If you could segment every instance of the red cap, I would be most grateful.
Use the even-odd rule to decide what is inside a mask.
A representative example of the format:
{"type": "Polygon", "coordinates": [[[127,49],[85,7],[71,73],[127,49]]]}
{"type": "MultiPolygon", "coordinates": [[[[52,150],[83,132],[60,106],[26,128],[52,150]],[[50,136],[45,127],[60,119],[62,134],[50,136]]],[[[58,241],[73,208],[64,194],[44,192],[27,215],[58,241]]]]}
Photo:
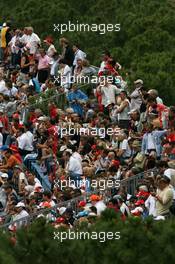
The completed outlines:
{"type": "Polygon", "coordinates": [[[53,38],[51,36],[47,36],[44,41],[45,42],[47,42],[53,44],[53,38]]]}
{"type": "Polygon", "coordinates": [[[112,165],[116,167],[117,169],[119,167],[120,163],[118,160],[112,160],[112,165]]]}
{"type": "Polygon", "coordinates": [[[175,142],[175,134],[170,134],[168,137],[168,141],[171,142],[175,142]]]}
{"type": "Polygon", "coordinates": [[[144,205],[145,201],[144,203],[144,200],[138,200],[135,204],[136,206],[143,205],[144,205]]]}
{"type": "Polygon", "coordinates": [[[139,191],[137,195],[135,196],[138,197],[148,197],[149,195],[149,193],[145,191],[139,191]]]}
{"type": "Polygon", "coordinates": [[[84,207],[86,204],[86,202],[84,201],[80,201],[78,205],[78,207],[84,207]]]}
{"type": "Polygon", "coordinates": [[[59,217],[56,219],[56,223],[64,223],[65,221],[65,219],[63,217],[59,217]]]}

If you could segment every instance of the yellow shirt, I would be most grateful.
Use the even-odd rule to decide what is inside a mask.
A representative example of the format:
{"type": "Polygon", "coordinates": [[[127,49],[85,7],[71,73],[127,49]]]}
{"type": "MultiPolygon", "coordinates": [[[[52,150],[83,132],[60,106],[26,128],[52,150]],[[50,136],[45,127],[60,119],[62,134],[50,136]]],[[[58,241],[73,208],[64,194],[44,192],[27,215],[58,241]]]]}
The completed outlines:
{"type": "Polygon", "coordinates": [[[6,33],[8,29],[8,27],[3,27],[1,30],[1,48],[6,48],[7,47],[6,38],[6,33]]]}

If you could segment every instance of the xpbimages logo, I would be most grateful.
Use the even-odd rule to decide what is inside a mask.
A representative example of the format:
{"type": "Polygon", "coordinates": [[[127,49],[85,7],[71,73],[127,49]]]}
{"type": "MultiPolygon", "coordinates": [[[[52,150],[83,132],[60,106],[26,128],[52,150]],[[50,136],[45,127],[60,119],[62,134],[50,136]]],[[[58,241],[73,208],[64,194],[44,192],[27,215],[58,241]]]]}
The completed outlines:
{"type": "Polygon", "coordinates": [[[101,191],[107,190],[105,189],[107,188],[115,188],[119,189],[120,187],[120,180],[104,179],[98,179],[100,180],[93,179],[90,181],[86,179],[76,180],[72,180],[69,178],[70,179],[60,180],[54,180],[54,187],[56,187],[62,190],[64,190],[64,188],[75,186],[78,188],[86,187],[87,188],[97,189],[101,191]]]}
{"type": "Polygon", "coordinates": [[[96,240],[102,243],[106,242],[108,240],[119,240],[121,236],[120,237],[120,232],[115,232],[115,233],[108,231],[110,232],[94,232],[96,231],[89,233],[91,232],[79,232],[71,231],[70,229],[66,232],[67,231],[59,232],[54,232],[54,240],[57,240],[61,242],[61,243],[65,240],[76,240],[74,239],[81,240],[87,240],[91,239],[92,240],[96,240]]]}
{"type": "Polygon", "coordinates": [[[77,23],[73,23],[70,21],[69,20],[67,24],[53,24],[53,29],[54,31],[58,31],[61,35],[62,34],[65,32],[97,32],[100,34],[104,34],[108,32],[113,32],[113,31],[117,32],[120,31],[120,24],[95,24],[79,23],[79,21],[75,22],[77,23]]]}

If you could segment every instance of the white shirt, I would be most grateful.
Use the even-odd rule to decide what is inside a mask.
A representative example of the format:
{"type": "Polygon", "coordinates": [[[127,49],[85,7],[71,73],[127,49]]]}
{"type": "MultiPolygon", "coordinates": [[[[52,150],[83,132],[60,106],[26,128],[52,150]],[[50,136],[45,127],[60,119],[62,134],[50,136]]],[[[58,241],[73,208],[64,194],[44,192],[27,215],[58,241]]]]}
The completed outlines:
{"type": "Polygon", "coordinates": [[[74,66],[78,66],[77,61],[79,59],[84,60],[86,57],[86,52],[85,54],[82,50],[78,49],[74,54],[75,55],[73,63],[74,66]]]}
{"type": "Polygon", "coordinates": [[[149,211],[149,215],[157,216],[156,215],[156,200],[154,196],[150,195],[149,196],[145,202],[145,208],[146,206],[149,211]]]}
{"type": "Polygon", "coordinates": [[[28,137],[31,145],[33,145],[34,136],[33,135],[30,131],[27,131],[26,134],[28,137]]]}
{"type": "Polygon", "coordinates": [[[148,133],[148,150],[155,149],[156,149],[155,146],[154,139],[151,133],[148,133]]]}
{"type": "Polygon", "coordinates": [[[6,89],[5,82],[6,81],[2,80],[0,82],[0,93],[5,94],[3,95],[8,95],[9,91],[7,87],[6,89]]]}
{"type": "Polygon", "coordinates": [[[48,49],[47,51],[47,55],[50,57],[52,57],[56,51],[56,50],[53,44],[51,44],[48,49]]]}
{"type": "Polygon", "coordinates": [[[30,54],[35,54],[37,49],[37,45],[40,44],[40,39],[37,34],[33,33],[28,37],[26,46],[30,49],[30,54]]]}
{"type": "Polygon", "coordinates": [[[10,91],[10,95],[12,96],[16,96],[18,92],[18,89],[14,86],[13,86],[10,91]]]}
{"type": "Polygon", "coordinates": [[[122,156],[125,158],[127,158],[131,156],[131,150],[129,146],[128,141],[127,139],[124,139],[122,143],[122,145],[121,149],[125,151],[124,152],[122,156]]]}
{"type": "Polygon", "coordinates": [[[108,85],[108,87],[104,86],[101,87],[102,99],[102,105],[107,106],[110,104],[112,104],[112,103],[116,104],[116,94],[117,96],[120,92],[120,88],[119,90],[115,85],[110,84],[112,85],[108,85]]]}
{"type": "Polygon", "coordinates": [[[80,154],[78,152],[74,152],[72,155],[72,157],[73,157],[77,159],[81,162],[82,162],[82,158],[80,154]]]}
{"type": "MultiPolygon", "coordinates": [[[[23,218],[30,216],[29,215],[26,210],[23,209],[20,213],[14,216],[13,221],[19,220],[23,218]]],[[[20,228],[22,225],[26,225],[27,224],[27,220],[22,220],[18,222],[16,224],[15,222],[16,228],[20,228]]]]}
{"type": "MultiPolygon", "coordinates": [[[[27,132],[22,134],[22,135],[17,138],[18,143],[18,147],[23,150],[29,151],[33,151],[33,142],[32,138],[28,132],[29,132],[28,130],[27,132]]],[[[30,133],[32,134],[31,131],[30,133]]]]}
{"type": "Polygon", "coordinates": [[[19,47],[17,46],[16,45],[16,41],[20,38],[16,36],[14,36],[9,43],[11,50],[12,53],[17,53],[19,51],[19,47]]]}
{"type": "Polygon", "coordinates": [[[75,158],[76,157],[71,156],[67,165],[67,166],[69,172],[73,172],[73,173],[82,175],[83,173],[82,169],[82,165],[79,159],[75,158]]]}
{"type": "Polygon", "coordinates": [[[24,43],[22,44],[27,44],[28,41],[30,37],[30,36],[25,34],[19,39],[20,41],[20,42],[24,43]]]}
{"type": "Polygon", "coordinates": [[[19,177],[19,184],[23,183],[21,182],[24,181],[25,185],[28,185],[28,182],[26,177],[24,173],[22,172],[20,172],[19,177]]]}
{"type": "Polygon", "coordinates": [[[98,201],[95,205],[95,206],[97,209],[97,215],[101,215],[101,214],[106,208],[106,206],[104,202],[102,201],[98,201]]]}
{"type": "Polygon", "coordinates": [[[22,210],[20,213],[15,216],[13,220],[15,221],[25,217],[29,216],[29,215],[26,210],[22,210]]]}
{"type": "Polygon", "coordinates": [[[63,68],[65,69],[61,69],[61,86],[66,89],[68,89],[70,87],[71,79],[71,68],[67,65],[63,68]]]}

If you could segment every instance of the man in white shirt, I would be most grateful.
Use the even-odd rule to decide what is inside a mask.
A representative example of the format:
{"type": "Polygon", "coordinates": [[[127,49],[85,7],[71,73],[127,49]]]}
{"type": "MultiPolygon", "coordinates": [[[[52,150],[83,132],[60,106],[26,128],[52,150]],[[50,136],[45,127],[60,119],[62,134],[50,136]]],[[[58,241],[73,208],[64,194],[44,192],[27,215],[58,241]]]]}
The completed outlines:
{"type": "Polygon", "coordinates": [[[156,200],[155,196],[153,192],[153,189],[150,189],[150,194],[146,201],[145,202],[145,206],[148,210],[150,216],[151,215],[155,217],[156,215],[156,200]]]}
{"type": "Polygon", "coordinates": [[[28,36],[26,47],[30,49],[30,54],[35,54],[37,50],[38,46],[41,42],[40,39],[37,34],[33,32],[33,28],[32,27],[28,27],[27,29],[27,33],[29,37],[28,36]]]}
{"type": "Polygon", "coordinates": [[[102,98],[102,106],[103,104],[105,108],[106,107],[111,104],[116,104],[116,96],[120,94],[120,89],[119,89],[114,85],[107,81],[109,80],[105,79],[103,84],[101,86],[100,84],[99,91],[101,92],[102,98]]]}
{"type": "Polygon", "coordinates": [[[73,66],[76,67],[78,66],[77,61],[79,59],[81,59],[83,61],[86,57],[86,53],[79,49],[79,45],[75,44],[73,46],[74,55],[75,55],[73,63],[73,66]]]}
{"type": "Polygon", "coordinates": [[[19,38],[19,41],[24,45],[26,45],[29,39],[29,37],[27,27],[25,27],[23,31],[23,33],[22,37],[19,38]]]}
{"type": "Polygon", "coordinates": [[[34,148],[33,147],[33,135],[30,131],[26,131],[25,133],[25,129],[23,127],[19,129],[19,135],[17,139],[18,143],[18,146],[22,156],[24,156],[31,153],[32,152],[34,148]]]}
{"type": "Polygon", "coordinates": [[[79,158],[75,157],[73,157],[72,152],[71,150],[67,149],[65,152],[65,153],[64,157],[66,162],[67,162],[67,170],[71,180],[74,181],[74,185],[77,186],[78,186],[79,182],[81,179],[82,173],[83,175],[82,163],[79,158]]]}
{"type": "Polygon", "coordinates": [[[16,221],[21,219],[22,220],[15,223],[16,227],[16,228],[20,228],[23,225],[27,225],[27,220],[24,218],[27,218],[29,215],[27,211],[25,209],[25,204],[22,202],[20,202],[15,206],[17,213],[13,218],[13,221],[16,221]]]}

